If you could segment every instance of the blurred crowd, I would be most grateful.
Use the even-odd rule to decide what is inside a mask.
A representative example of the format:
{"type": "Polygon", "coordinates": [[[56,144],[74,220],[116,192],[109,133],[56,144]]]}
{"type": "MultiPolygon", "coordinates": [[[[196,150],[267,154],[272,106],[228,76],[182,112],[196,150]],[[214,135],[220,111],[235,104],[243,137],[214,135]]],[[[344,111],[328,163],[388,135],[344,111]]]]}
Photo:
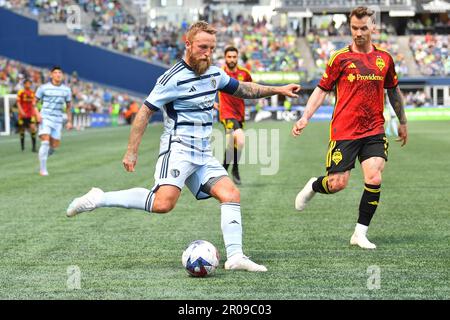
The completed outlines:
{"type": "MultiPolygon", "coordinates": [[[[158,26],[141,24],[124,7],[118,0],[0,0],[0,5],[15,10],[25,10],[45,22],[63,22],[67,20],[70,6],[76,4],[89,18],[90,23],[86,23],[79,28],[71,29],[71,36],[81,42],[104,47],[133,55],[154,63],[172,64],[184,55],[184,34],[188,27],[188,22],[182,21],[176,26],[171,24],[158,26]]],[[[240,48],[241,62],[252,72],[282,71],[283,72],[299,72],[302,79],[317,77],[322,73],[331,54],[349,43],[344,40],[350,33],[348,23],[344,21],[337,26],[334,20],[321,22],[317,25],[313,25],[309,32],[304,35],[311,48],[316,69],[308,71],[305,65],[305,58],[298,49],[299,30],[276,28],[264,18],[257,21],[251,16],[237,15],[236,17],[217,12],[200,18],[206,19],[218,29],[218,48],[223,48],[230,44],[240,48]]],[[[429,33],[424,37],[411,36],[410,47],[421,73],[430,76],[450,74],[450,60],[448,54],[448,36],[440,36],[429,33]]],[[[396,29],[391,25],[382,24],[380,36],[376,39],[381,47],[389,51],[393,56],[397,72],[400,76],[407,75],[409,71],[404,56],[395,40],[396,29]]],[[[428,28],[420,20],[416,21],[411,19],[408,23],[410,28],[428,28]]],[[[216,64],[223,65],[223,53],[217,50],[214,57],[216,64]]]]}
{"type": "MultiPolygon", "coordinates": [[[[99,113],[121,116],[126,120],[132,115],[129,110],[135,110],[135,105],[139,100],[139,105],[143,98],[131,97],[126,93],[120,92],[89,82],[81,80],[76,73],[65,75],[64,83],[70,87],[72,91],[72,113],[76,115],[78,114],[99,113]]],[[[35,90],[42,84],[50,81],[50,70],[38,68],[2,57],[0,57],[0,96],[7,94],[15,94],[23,88],[23,81],[29,78],[32,82],[32,89],[35,90]]]]}
{"type": "MultiPolygon", "coordinates": [[[[348,46],[351,40],[346,41],[341,38],[330,38],[312,30],[312,31],[307,34],[306,38],[311,48],[316,68],[315,73],[316,78],[322,74],[331,55],[336,51],[346,46],[348,46]]],[[[399,76],[403,76],[408,74],[408,67],[404,55],[399,52],[399,44],[391,37],[387,33],[383,32],[375,39],[375,43],[381,48],[388,51],[392,56],[394,60],[396,71],[399,76]]]]}
{"type": "Polygon", "coordinates": [[[419,67],[422,74],[429,76],[446,76],[450,75],[450,59],[448,49],[450,35],[435,35],[428,33],[424,36],[411,36],[409,45],[414,55],[414,57],[419,67]]]}

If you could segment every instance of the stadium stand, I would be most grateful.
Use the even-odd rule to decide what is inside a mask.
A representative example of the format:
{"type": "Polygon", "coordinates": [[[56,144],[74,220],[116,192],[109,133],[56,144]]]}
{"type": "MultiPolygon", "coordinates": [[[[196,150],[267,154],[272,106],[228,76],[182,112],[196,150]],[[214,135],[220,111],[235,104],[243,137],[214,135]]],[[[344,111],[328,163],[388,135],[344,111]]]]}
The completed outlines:
{"type": "Polygon", "coordinates": [[[422,74],[428,76],[446,76],[450,75],[450,59],[448,51],[449,40],[450,36],[446,35],[437,35],[428,33],[424,36],[411,36],[409,44],[411,49],[414,53],[414,57],[422,74]]]}
{"type": "MultiPolygon", "coordinates": [[[[72,90],[72,112],[74,115],[74,121],[76,129],[82,129],[86,126],[90,126],[89,115],[95,113],[111,115],[114,105],[118,103],[120,114],[125,114],[132,104],[137,101],[141,102],[143,97],[130,96],[128,93],[109,88],[105,86],[80,79],[76,73],[73,73],[65,76],[65,84],[69,86],[72,90]]],[[[23,80],[28,78],[32,80],[34,90],[42,84],[48,81],[50,72],[48,69],[38,68],[0,56],[0,87],[2,92],[10,94],[15,94],[23,88],[23,80]]]]}

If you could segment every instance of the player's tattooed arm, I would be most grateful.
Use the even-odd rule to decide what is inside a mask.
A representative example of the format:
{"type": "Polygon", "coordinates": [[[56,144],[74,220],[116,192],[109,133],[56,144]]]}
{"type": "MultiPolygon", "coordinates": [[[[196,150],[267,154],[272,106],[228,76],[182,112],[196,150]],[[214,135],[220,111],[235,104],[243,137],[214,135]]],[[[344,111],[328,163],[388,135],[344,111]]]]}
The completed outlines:
{"type": "Polygon", "coordinates": [[[407,123],[406,114],[405,114],[403,97],[401,93],[400,89],[397,85],[397,87],[390,89],[387,90],[389,100],[399,120],[400,124],[402,124],[402,125],[407,123]]]}
{"type": "Polygon", "coordinates": [[[279,94],[291,97],[299,97],[295,93],[299,91],[302,86],[294,84],[288,84],[290,85],[275,87],[277,86],[268,86],[260,85],[256,83],[248,82],[243,82],[239,81],[239,85],[237,89],[233,95],[240,98],[247,99],[255,99],[267,97],[279,94]]]}
{"type": "Polygon", "coordinates": [[[132,173],[137,162],[137,158],[138,150],[140,144],[144,133],[151,117],[154,112],[144,105],[142,105],[137,114],[132,124],[127,149],[122,162],[126,170],[132,173]]]}
{"type": "Polygon", "coordinates": [[[398,137],[397,141],[401,141],[401,146],[404,146],[407,142],[408,138],[407,125],[407,121],[405,112],[404,107],[404,103],[402,95],[399,87],[392,88],[387,90],[389,100],[399,120],[400,124],[398,131],[398,137]]]}

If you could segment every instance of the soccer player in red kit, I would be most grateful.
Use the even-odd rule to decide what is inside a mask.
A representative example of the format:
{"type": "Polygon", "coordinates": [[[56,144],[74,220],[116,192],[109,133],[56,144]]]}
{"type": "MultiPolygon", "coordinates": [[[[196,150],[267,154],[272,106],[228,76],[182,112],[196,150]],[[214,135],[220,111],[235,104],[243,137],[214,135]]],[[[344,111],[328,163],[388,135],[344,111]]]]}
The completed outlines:
{"type": "MultiPolygon", "coordinates": [[[[238,164],[245,142],[245,138],[243,130],[243,126],[245,119],[245,107],[244,100],[222,92],[219,92],[219,105],[214,105],[219,111],[219,118],[225,129],[226,135],[226,148],[223,165],[226,170],[228,170],[229,165],[233,160],[232,174],[233,180],[235,184],[240,185],[241,181],[239,173],[238,164]]],[[[248,70],[238,65],[238,52],[237,48],[231,46],[226,48],[224,52],[225,58],[225,63],[224,70],[229,76],[242,82],[252,82],[251,76],[248,70]]]]}
{"type": "Polygon", "coordinates": [[[37,152],[36,147],[36,134],[37,132],[36,123],[39,119],[39,113],[35,106],[35,94],[31,87],[31,80],[25,78],[24,83],[24,88],[19,91],[17,95],[17,104],[19,111],[19,130],[20,134],[21,150],[24,151],[25,147],[25,130],[28,129],[30,133],[32,140],[32,152],[37,152]]]}
{"type": "Polygon", "coordinates": [[[307,203],[316,193],[331,194],[342,190],[346,187],[357,156],[361,164],[365,185],[359,208],[359,218],[353,234],[349,243],[367,249],[375,249],[376,245],[367,240],[368,227],[379,203],[383,169],[388,156],[388,143],[384,131],[384,90],[387,90],[389,100],[400,122],[398,139],[404,146],[407,141],[407,120],[405,115],[403,99],[399,88],[393,60],[389,53],[379,48],[372,43],[371,35],[376,29],[374,12],[366,7],[358,7],[350,13],[350,27],[353,40],[352,44],[336,52],[331,56],[321,80],[309,99],[303,115],[293,126],[292,135],[299,136],[307,125],[309,120],[322,103],[328,92],[335,89],[336,95],[336,102],[330,126],[330,139],[326,162],[327,175],[316,178],[311,178],[297,196],[295,202],[296,209],[301,211],[305,209],[307,203]]]}

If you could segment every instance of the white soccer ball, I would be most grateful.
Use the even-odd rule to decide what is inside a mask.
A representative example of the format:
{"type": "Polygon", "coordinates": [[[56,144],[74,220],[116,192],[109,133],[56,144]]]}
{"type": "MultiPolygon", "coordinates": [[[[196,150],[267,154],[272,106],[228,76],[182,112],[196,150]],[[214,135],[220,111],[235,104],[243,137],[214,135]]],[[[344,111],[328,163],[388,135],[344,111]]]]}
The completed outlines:
{"type": "Polygon", "coordinates": [[[203,240],[197,240],[190,243],[182,255],[182,262],[183,266],[188,273],[192,276],[197,277],[204,277],[210,275],[215,271],[219,264],[220,259],[218,250],[214,245],[207,241],[203,240]]]}

